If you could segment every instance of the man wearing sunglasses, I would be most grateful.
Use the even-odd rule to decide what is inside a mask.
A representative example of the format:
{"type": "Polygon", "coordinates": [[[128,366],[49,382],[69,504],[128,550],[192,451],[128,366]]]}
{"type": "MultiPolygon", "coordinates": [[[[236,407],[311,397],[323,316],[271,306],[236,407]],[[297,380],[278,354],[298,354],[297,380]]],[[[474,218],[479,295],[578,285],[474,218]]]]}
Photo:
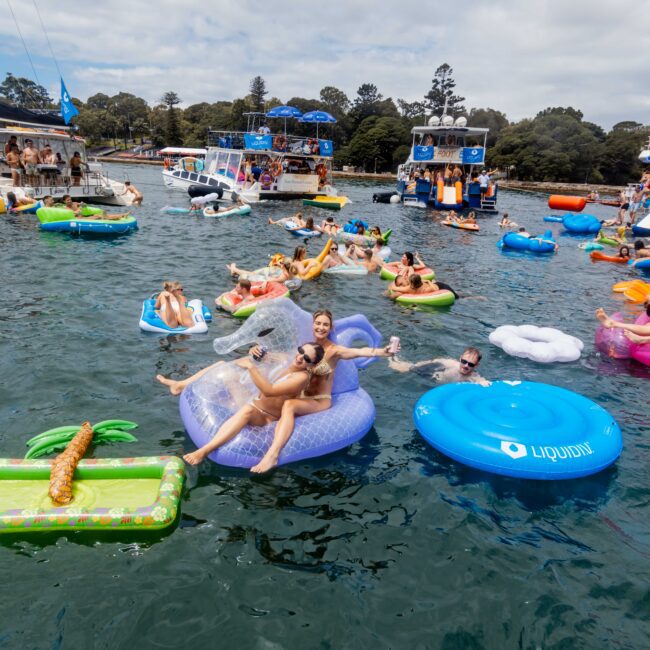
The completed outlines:
{"type": "Polygon", "coordinates": [[[394,370],[400,372],[417,371],[425,366],[436,365],[436,369],[431,376],[436,382],[441,384],[446,383],[463,382],[476,383],[487,386],[491,383],[476,372],[481,360],[481,353],[477,348],[469,347],[464,350],[459,359],[439,358],[412,363],[389,357],[389,366],[394,370]]]}

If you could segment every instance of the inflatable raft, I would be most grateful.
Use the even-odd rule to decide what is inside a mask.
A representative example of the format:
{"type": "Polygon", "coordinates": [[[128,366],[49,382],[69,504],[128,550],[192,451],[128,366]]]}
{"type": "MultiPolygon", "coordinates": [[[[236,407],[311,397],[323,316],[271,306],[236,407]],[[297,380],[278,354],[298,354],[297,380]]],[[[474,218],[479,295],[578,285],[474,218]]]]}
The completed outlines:
{"type": "Polygon", "coordinates": [[[551,231],[547,230],[543,235],[527,237],[520,234],[511,232],[504,234],[497,244],[500,249],[509,249],[523,251],[538,254],[553,253],[555,250],[555,241],[551,231]]]}
{"type": "Polygon", "coordinates": [[[215,301],[217,306],[228,311],[234,316],[238,318],[247,318],[253,314],[260,304],[273,300],[289,296],[289,291],[286,286],[282,283],[270,281],[265,283],[261,282],[252,284],[251,291],[254,297],[248,300],[239,308],[232,310],[233,306],[241,302],[241,298],[237,292],[233,290],[224,293],[217,297],[215,301]]]}
{"type": "Polygon", "coordinates": [[[346,197],[332,196],[317,196],[311,199],[303,199],[303,206],[311,206],[333,210],[340,210],[351,201],[346,197]]]}
{"type": "Polygon", "coordinates": [[[160,317],[155,308],[156,300],[155,296],[144,301],[139,324],[140,329],[144,331],[166,334],[174,334],[178,333],[189,334],[196,334],[208,332],[208,323],[212,321],[212,314],[208,308],[198,299],[188,301],[187,307],[191,309],[193,313],[194,326],[188,328],[184,327],[170,328],[160,317]]]}
{"type": "Polygon", "coordinates": [[[459,462],[484,471],[526,479],[549,480],[572,479],[596,473],[611,465],[620,455],[622,448],[622,434],[617,422],[606,410],[584,396],[559,387],[534,382],[500,381],[487,386],[469,383],[446,384],[429,391],[418,400],[414,412],[415,425],[426,441],[447,456],[459,462]]]}
{"type": "Polygon", "coordinates": [[[480,231],[480,227],[476,224],[459,222],[445,219],[446,220],[441,221],[441,225],[448,226],[453,228],[476,232],[480,231]]]}
{"type": "Polygon", "coordinates": [[[455,300],[455,296],[453,292],[445,289],[428,293],[417,293],[413,294],[405,293],[400,294],[395,298],[395,302],[402,304],[413,305],[425,305],[441,307],[454,305],[455,300]]]}
{"type": "MultiPolygon", "coordinates": [[[[331,408],[321,412],[296,418],[294,431],[279,457],[280,465],[330,453],[353,444],[369,431],[375,419],[375,409],[371,398],[359,385],[358,368],[365,367],[375,359],[340,360],[335,371],[331,408]]],[[[259,393],[247,372],[230,361],[218,365],[186,388],[180,396],[180,413],[189,435],[197,446],[203,446],[213,437],[223,422],[259,393]]],[[[224,354],[254,343],[263,344],[270,352],[265,358],[285,359],[285,362],[260,363],[259,368],[270,380],[290,364],[292,351],[299,345],[312,340],[312,317],[289,300],[281,299],[260,306],[256,313],[232,335],[215,339],[214,346],[217,353],[224,354]]],[[[209,455],[210,459],[220,464],[248,468],[259,462],[272,442],[275,422],[263,427],[245,427],[237,436],[209,455]]],[[[350,346],[358,340],[371,347],[380,347],[381,335],[362,315],[335,320],[332,337],[339,345],[350,346]]]]}
{"type": "MultiPolygon", "coordinates": [[[[389,281],[394,281],[397,276],[397,272],[399,268],[400,262],[390,262],[381,267],[380,278],[389,281]]],[[[434,279],[435,275],[434,269],[427,267],[414,271],[419,275],[421,275],[423,280],[429,280],[434,279]]]]}
{"type": "Polygon", "coordinates": [[[203,209],[203,216],[208,217],[224,217],[242,215],[248,215],[251,211],[251,205],[246,205],[244,206],[236,206],[232,208],[225,210],[216,210],[212,207],[208,206],[203,209]]]}
{"type": "Polygon", "coordinates": [[[167,456],[152,457],[89,459],[80,461],[75,472],[72,488],[73,500],[69,506],[55,507],[48,495],[49,480],[53,461],[41,460],[0,459],[0,533],[27,533],[52,531],[101,530],[119,531],[130,530],[156,530],[168,527],[177,520],[184,477],[184,464],[180,458],[167,456]]]}

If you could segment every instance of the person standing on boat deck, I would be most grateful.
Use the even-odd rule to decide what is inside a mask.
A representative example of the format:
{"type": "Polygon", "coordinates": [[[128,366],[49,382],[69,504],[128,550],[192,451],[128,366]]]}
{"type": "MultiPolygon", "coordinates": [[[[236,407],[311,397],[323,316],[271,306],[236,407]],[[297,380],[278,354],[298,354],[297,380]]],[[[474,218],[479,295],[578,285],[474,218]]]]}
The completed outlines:
{"type": "Polygon", "coordinates": [[[33,141],[28,139],[29,140],[25,140],[25,147],[22,154],[22,161],[24,166],[28,184],[33,186],[37,183],[38,177],[38,171],[37,166],[39,162],[39,157],[38,150],[33,146],[33,141]]]}
{"type": "Polygon", "coordinates": [[[455,185],[455,183],[461,181],[462,176],[463,172],[459,166],[455,165],[454,169],[453,169],[451,177],[451,181],[452,185],[455,185]]]}
{"type": "Polygon", "coordinates": [[[478,181],[480,185],[481,200],[483,200],[489,189],[490,177],[487,172],[486,169],[482,169],[481,173],[478,177],[478,181]]]}
{"type": "Polygon", "coordinates": [[[129,181],[124,181],[125,191],[119,196],[123,196],[130,192],[134,197],[131,204],[135,206],[141,206],[143,199],[143,194],[129,181]]]}
{"type": "Polygon", "coordinates": [[[271,133],[270,128],[266,125],[262,125],[259,129],[259,133],[264,135],[268,135],[271,133]]]}
{"type": "Polygon", "coordinates": [[[6,156],[6,161],[11,171],[12,183],[14,187],[20,186],[20,172],[22,163],[21,162],[21,155],[17,144],[13,144],[9,152],[6,156]]]}
{"type": "Polygon", "coordinates": [[[82,164],[83,162],[79,153],[80,152],[75,151],[69,162],[70,168],[70,175],[73,180],[73,186],[79,186],[82,178],[83,178],[82,164]]]}
{"type": "Polygon", "coordinates": [[[445,168],[444,173],[444,182],[445,186],[450,186],[452,183],[452,171],[449,165],[448,164],[445,168]]]}
{"type": "Polygon", "coordinates": [[[4,153],[6,157],[11,151],[14,145],[18,148],[17,136],[14,135],[13,134],[5,144],[4,147],[4,153]]]}

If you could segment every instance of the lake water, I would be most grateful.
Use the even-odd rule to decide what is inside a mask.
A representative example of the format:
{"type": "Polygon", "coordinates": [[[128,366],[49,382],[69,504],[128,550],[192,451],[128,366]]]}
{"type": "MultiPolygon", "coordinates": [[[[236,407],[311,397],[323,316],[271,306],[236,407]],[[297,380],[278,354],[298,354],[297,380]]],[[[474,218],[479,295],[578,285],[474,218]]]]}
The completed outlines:
{"type": "MultiPolygon", "coordinates": [[[[307,310],[328,306],[338,317],[362,311],[385,336],[400,334],[405,360],[459,355],[467,344],[484,351],[481,373],[490,378],[537,380],[576,390],[608,409],[621,424],[624,450],[616,465],[594,477],[564,482],[529,482],[481,473],[452,462],[425,443],[413,426],[412,410],[417,398],[434,384],[426,375],[393,373],[382,360],[360,374],[377,407],[376,425],[359,443],[336,454],[283,467],[261,477],[209,463],[189,470],[179,527],[160,534],[5,536],[0,540],[0,574],[5,578],[0,603],[0,648],[222,647],[227,648],[650,648],[649,371],[639,364],[602,359],[593,349],[594,309],[625,307],[610,288],[614,282],[632,277],[626,266],[591,262],[572,237],[561,236],[558,255],[538,258],[499,252],[497,216],[482,218],[479,235],[441,227],[432,212],[370,202],[372,193],[391,186],[341,182],[338,189],[354,201],[339,216],[357,216],[393,230],[393,251],[417,250],[457,292],[488,300],[460,300],[448,310],[416,311],[395,305],[381,294],[386,285],[377,277],[323,277],[304,286],[294,299],[307,310]],[[488,335],[498,324],[527,322],[558,327],[585,340],[584,356],[576,363],[542,365],[508,356],[488,343],[488,335]]],[[[231,260],[248,269],[263,265],[273,252],[290,252],[298,241],[265,221],[297,211],[300,203],[256,205],[250,217],[219,220],[159,214],[161,205],[186,205],[186,195],[162,188],[159,167],[109,166],[111,177],[130,178],[145,194],[145,205],[136,211],[141,230],[116,240],[85,240],[38,230],[35,216],[0,218],[4,293],[0,315],[0,456],[22,457],[28,435],[63,424],[123,417],[139,423],[137,444],[96,448],[96,456],[180,454],[193,448],[184,431],[176,400],[153,380],[157,372],[182,378],[215,360],[212,337],[234,331],[239,322],[217,313],[207,336],[167,338],[138,331],[141,301],[168,279],[182,280],[188,295],[208,302],[232,284],[224,265],[231,260]]],[[[533,232],[542,232],[547,208],[543,195],[501,192],[499,208],[533,232]]],[[[596,206],[597,215],[613,215],[615,209],[596,206]]],[[[323,244],[310,242],[310,254],[323,244]]]]}

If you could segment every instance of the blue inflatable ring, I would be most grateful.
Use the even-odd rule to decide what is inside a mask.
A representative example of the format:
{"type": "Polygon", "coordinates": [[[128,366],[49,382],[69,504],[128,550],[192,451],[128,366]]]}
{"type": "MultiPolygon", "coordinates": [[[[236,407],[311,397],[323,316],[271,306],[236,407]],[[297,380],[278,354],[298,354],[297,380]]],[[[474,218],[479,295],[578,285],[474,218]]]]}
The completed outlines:
{"type": "Polygon", "coordinates": [[[447,384],[429,391],[418,400],[414,410],[415,425],[427,442],[452,459],[475,468],[493,473],[522,478],[545,480],[571,479],[599,472],[614,462],[622,451],[622,436],[618,424],[606,410],[583,396],[565,389],[541,383],[499,381],[487,386],[468,383],[447,384]]]}

